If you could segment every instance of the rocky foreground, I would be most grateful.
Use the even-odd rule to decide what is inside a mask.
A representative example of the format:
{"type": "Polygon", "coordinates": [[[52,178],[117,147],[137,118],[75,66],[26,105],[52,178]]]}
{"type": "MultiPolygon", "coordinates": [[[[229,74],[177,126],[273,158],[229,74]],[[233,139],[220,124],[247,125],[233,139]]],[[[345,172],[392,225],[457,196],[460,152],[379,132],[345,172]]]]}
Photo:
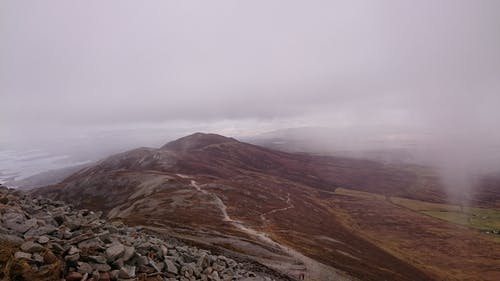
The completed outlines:
{"type": "Polygon", "coordinates": [[[150,281],[163,280],[276,280],[271,276],[261,273],[252,272],[247,265],[221,255],[213,255],[208,251],[188,246],[174,239],[161,239],[143,231],[138,227],[128,227],[117,221],[111,222],[101,219],[101,213],[84,210],[78,210],[63,202],[40,198],[34,199],[20,192],[0,186],[0,280],[58,280],[77,281],[146,280],[150,281]]]}

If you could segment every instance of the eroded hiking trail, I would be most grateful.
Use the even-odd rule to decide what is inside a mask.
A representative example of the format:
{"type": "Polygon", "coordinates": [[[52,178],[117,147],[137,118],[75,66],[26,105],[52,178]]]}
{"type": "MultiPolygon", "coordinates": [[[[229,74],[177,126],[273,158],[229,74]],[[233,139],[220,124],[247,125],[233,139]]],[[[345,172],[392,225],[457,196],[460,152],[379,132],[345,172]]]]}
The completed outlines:
{"type": "MultiPolygon", "coordinates": [[[[288,255],[303,265],[303,268],[298,270],[296,266],[285,269],[285,273],[290,274],[297,278],[302,275],[304,280],[321,281],[337,280],[336,281],[352,280],[334,268],[321,263],[306,256],[294,249],[273,240],[267,233],[253,229],[242,222],[231,218],[227,212],[227,207],[217,194],[208,191],[202,188],[202,185],[198,184],[195,180],[191,180],[190,185],[197,190],[197,191],[212,197],[216,206],[222,213],[224,221],[230,222],[235,227],[241,231],[272,247],[280,249],[284,253],[288,255]]],[[[275,209],[263,214],[260,216],[263,221],[268,221],[267,215],[288,210],[294,207],[291,201],[290,195],[288,192],[286,201],[287,207],[275,209]]]]}
{"type": "Polygon", "coordinates": [[[287,193],[287,197],[286,201],[287,207],[282,208],[274,209],[268,212],[261,214],[260,216],[264,223],[269,220],[266,217],[266,216],[279,212],[285,211],[289,209],[294,208],[294,206],[291,202],[290,193],[287,193]]]}

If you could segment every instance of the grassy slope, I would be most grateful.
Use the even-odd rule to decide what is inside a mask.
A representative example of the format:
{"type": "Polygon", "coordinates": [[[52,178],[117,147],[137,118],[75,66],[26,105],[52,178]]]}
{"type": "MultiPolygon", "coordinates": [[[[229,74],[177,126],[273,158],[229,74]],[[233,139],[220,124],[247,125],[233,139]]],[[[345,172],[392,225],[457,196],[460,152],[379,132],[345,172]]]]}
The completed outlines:
{"type": "Polygon", "coordinates": [[[497,235],[479,233],[478,228],[497,226],[500,221],[498,217],[500,211],[493,209],[467,208],[463,211],[476,219],[460,221],[456,216],[450,215],[452,219],[444,220],[436,214],[450,213],[451,214],[460,213],[460,207],[455,205],[430,203],[422,201],[382,196],[375,194],[339,188],[330,201],[332,212],[343,218],[344,224],[385,250],[398,257],[429,273],[437,280],[500,280],[500,241],[497,235]]]}
{"type": "Polygon", "coordinates": [[[472,228],[484,230],[500,229],[500,210],[496,209],[465,207],[462,210],[461,206],[450,204],[428,203],[429,202],[400,198],[391,198],[391,201],[398,205],[405,207],[424,214],[450,222],[455,224],[464,225],[472,228]]]}

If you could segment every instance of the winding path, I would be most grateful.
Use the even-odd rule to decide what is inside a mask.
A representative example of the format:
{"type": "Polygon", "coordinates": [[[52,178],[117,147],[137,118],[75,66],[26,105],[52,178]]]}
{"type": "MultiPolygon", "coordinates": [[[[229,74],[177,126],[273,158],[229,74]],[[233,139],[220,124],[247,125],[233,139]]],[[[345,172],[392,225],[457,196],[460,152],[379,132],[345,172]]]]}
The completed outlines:
{"type": "MultiPolygon", "coordinates": [[[[200,192],[212,196],[216,205],[222,213],[224,221],[230,222],[238,229],[245,233],[250,235],[263,242],[274,247],[278,248],[295,259],[303,263],[305,267],[304,274],[304,280],[317,281],[347,281],[352,279],[346,277],[333,268],[308,257],[292,248],[277,242],[270,238],[268,234],[246,226],[240,221],[232,219],[227,212],[227,207],[217,194],[209,192],[203,189],[195,180],[191,180],[190,185],[200,192]]],[[[262,220],[267,220],[265,216],[278,212],[285,211],[294,207],[291,201],[290,195],[288,192],[286,201],[288,206],[283,208],[275,209],[261,215],[262,220]]]]}
{"type": "Polygon", "coordinates": [[[274,209],[268,212],[264,213],[260,215],[261,219],[265,222],[269,220],[265,217],[268,215],[270,215],[278,212],[285,211],[289,209],[294,208],[294,206],[291,202],[290,193],[287,193],[287,200],[286,198],[287,207],[282,208],[274,209]]]}

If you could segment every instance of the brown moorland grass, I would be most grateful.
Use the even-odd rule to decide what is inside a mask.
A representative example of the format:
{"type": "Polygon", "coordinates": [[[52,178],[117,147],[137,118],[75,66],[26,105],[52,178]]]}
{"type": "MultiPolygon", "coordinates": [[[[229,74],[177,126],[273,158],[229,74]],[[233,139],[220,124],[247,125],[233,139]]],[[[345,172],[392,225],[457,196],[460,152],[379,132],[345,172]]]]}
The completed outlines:
{"type": "Polygon", "coordinates": [[[19,250],[20,245],[4,239],[0,239],[0,280],[5,281],[30,281],[34,280],[45,281],[51,281],[60,280],[64,266],[62,261],[55,256],[51,251],[47,250],[41,253],[47,265],[42,270],[34,269],[32,267],[25,259],[14,259],[14,253],[19,250]]]}
{"type": "Polygon", "coordinates": [[[397,205],[389,200],[382,199],[355,192],[340,190],[339,194],[327,201],[333,213],[341,213],[345,226],[396,256],[428,272],[438,280],[500,280],[500,244],[491,240],[489,235],[479,233],[477,230],[444,221],[419,212],[418,210],[429,208],[444,208],[449,207],[431,203],[410,201],[414,210],[407,206],[403,207],[397,205]]]}

